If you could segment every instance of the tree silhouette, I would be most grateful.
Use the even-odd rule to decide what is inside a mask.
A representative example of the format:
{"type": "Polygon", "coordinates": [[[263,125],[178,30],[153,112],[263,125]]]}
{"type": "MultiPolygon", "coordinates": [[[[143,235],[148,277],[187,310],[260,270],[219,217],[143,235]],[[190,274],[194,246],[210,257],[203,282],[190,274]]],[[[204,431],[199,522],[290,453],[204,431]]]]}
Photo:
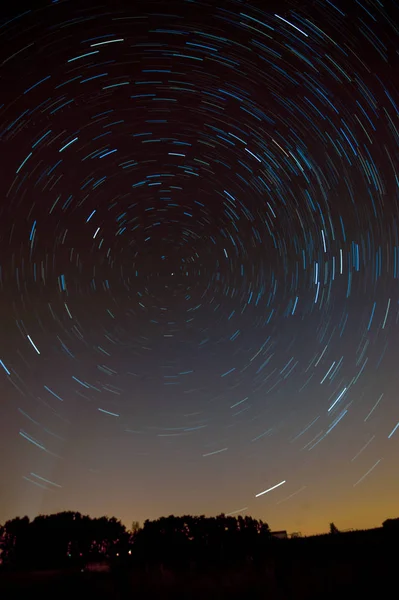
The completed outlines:
{"type": "Polygon", "coordinates": [[[111,554],[121,540],[125,541],[124,537],[126,533],[125,527],[115,518],[102,517],[93,519],[88,516],[83,516],[79,513],[70,511],[49,515],[40,515],[30,522],[28,518],[10,520],[4,525],[3,546],[3,563],[22,568],[28,565],[35,568],[53,568],[100,558],[111,554]]]}
{"type": "Polygon", "coordinates": [[[222,514],[216,517],[194,516],[185,515],[180,517],[172,515],[152,521],[146,520],[143,527],[134,537],[134,553],[138,560],[144,562],[148,565],[162,562],[170,566],[183,566],[193,562],[207,564],[213,563],[217,564],[239,561],[251,554],[257,553],[270,538],[270,530],[267,524],[248,517],[233,517],[222,514]]]}
{"type": "Polygon", "coordinates": [[[339,530],[338,529],[332,521],[330,524],[330,534],[335,534],[339,533],[339,530]]]}
{"type": "Polygon", "coordinates": [[[1,547],[2,551],[2,560],[3,564],[27,564],[29,559],[29,551],[28,534],[30,522],[28,517],[26,516],[22,518],[18,517],[12,520],[7,521],[3,526],[1,547]]]}

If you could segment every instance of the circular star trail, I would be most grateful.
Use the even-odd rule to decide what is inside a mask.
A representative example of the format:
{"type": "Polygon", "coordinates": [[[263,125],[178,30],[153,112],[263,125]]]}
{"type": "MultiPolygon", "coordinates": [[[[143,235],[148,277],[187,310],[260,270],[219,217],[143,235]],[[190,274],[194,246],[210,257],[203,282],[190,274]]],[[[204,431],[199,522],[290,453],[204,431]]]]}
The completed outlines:
{"type": "Polygon", "coordinates": [[[0,221],[1,340],[0,351],[3,445],[11,457],[7,474],[9,503],[2,512],[52,510],[79,502],[94,512],[106,509],[126,519],[182,512],[249,512],[283,525],[310,530],[324,519],[334,502],[345,502],[352,519],[360,497],[386,511],[399,492],[395,477],[399,416],[395,394],[399,263],[398,210],[398,32],[399,12],[394,2],[365,1],[335,2],[319,1],[302,3],[145,2],[80,6],[77,2],[55,2],[3,16],[0,31],[0,135],[2,154],[0,221]]]}

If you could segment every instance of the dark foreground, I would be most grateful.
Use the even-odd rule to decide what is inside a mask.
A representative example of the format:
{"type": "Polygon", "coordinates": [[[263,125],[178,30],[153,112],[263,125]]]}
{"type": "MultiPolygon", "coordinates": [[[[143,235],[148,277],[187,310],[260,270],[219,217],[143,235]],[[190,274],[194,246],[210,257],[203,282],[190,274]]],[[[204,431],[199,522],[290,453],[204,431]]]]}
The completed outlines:
{"type": "Polygon", "coordinates": [[[183,568],[168,566],[117,566],[107,573],[83,572],[79,570],[13,573],[0,574],[0,600],[10,600],[31,597],[42,599],[74,600],[78,598],[92,598],[97,600],[130,598],[136,600],[156,598],[180,600],[180,599],[205,600],[230,598],[244,600],[258,599],[277,600],[299,599],[304,600],[325,600],[341,598],[377,598],[398,597],[395,577],[397,540],[391,539],[392,545],[384,540],[373,543],[360,538],[351,542],[328,544],[322,542],[309,544],[304,541],[292,542],[283,542],[274,548],[272,555],[257,562],[237,565],[233,568],[225,565],[214,568],[210,565],[199,568],[194,564],[183,568]]]}

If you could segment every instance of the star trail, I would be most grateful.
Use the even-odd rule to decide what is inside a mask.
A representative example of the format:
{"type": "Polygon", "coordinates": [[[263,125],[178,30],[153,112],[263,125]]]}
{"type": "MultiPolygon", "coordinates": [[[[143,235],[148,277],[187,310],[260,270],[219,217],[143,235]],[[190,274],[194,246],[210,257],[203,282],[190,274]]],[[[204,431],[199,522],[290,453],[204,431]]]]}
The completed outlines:
{"type": "Polygon", "coordinates": [[[95,4],[64,0],[18,11],[9,5],[0,20],[0,142],[1,146],[0,261],[0,424],[2,464],[0,519],[67,509],[115,515],[127,523],[168,514],[248,514],[266,520],[272,527],[310,532],[326,529],[331,519],[344,527],[374,526],[393,514],[399,498],[398,462],[399,420],[397,358],[399,307],[399,135],[397,75],[399,71],[399,8],[393,0],[249,2],[147,1],[95,4]]]}

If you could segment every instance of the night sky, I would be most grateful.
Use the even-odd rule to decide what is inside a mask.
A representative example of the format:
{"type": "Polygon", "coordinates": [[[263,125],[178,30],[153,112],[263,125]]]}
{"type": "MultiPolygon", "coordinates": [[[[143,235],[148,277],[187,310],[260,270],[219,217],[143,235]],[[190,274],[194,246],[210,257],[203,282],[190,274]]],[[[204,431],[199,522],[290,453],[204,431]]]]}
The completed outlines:
{"type": "Polygon", "coordinates": [[[399,7],[393,0],[256,2],[172,1],[91,2],[65,1],[2,6],[0,40],[0,519],[68,510],[117,516],[126,524],[171,514],[248,514],[267,521],[271,528],[306,533],[326,531],[331,520],[341,529],[379,526],[385,518],[398,516],[399,496],[399,322],[399,7]]]}

